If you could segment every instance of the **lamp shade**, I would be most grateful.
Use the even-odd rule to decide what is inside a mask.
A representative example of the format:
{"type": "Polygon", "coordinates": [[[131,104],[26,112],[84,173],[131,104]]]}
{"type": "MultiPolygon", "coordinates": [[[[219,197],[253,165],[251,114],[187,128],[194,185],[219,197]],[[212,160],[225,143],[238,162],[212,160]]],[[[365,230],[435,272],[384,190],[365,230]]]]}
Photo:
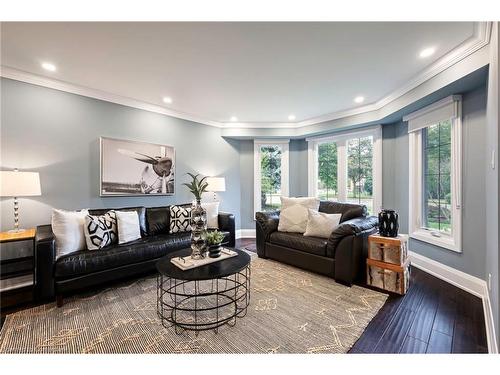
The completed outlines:
{"type": "Polygon", "coordinates": [[[208,184],[207,191],[216,192],[222,192],[226,190],[225,185],[225,178],[223,177],[208,177],[206,181],[208,184]]]}
{"type": "Polygon", "coordinates": [[[3,171],[0,171],[0,196],[5,197],[39,196],[41,193],[40,181],[38,172],[3,171]]]}

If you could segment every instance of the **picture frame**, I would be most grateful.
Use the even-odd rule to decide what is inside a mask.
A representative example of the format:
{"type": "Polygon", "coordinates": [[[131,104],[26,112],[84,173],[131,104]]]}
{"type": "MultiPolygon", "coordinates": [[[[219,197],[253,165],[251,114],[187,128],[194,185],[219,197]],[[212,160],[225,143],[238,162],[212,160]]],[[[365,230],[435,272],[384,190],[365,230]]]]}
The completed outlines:
{"type": "Polygon", "coordinates": [[[120,196],[170,196],[175,195],[175,148],[171,145],[151,143],[147,142],[106,137],[100,137],[100,182],[99,189],[101,197],[120,196]]]}

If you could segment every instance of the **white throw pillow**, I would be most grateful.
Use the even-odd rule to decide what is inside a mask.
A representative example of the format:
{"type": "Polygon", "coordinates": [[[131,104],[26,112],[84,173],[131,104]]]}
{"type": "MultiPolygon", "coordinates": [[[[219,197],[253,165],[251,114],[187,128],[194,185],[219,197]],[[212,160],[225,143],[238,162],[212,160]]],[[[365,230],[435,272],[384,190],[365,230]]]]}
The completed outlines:
{"type": "Polygon", "coordinates": [[[56,259],[64,255],[74,252],[86,249],[86,243],[84,231],[85,222],[85,218],[88,214],[88,210],[86,209],[79,211],[67,211],[59,209],[53,209],[51,221],[52,231],[55,235],[56,247],[56,259]]]}
{"type": "Polygon", "coordinates": [[[330,214],[324,213],[309,209],[309,218],[307,224],[306,230],[303,236],[308,236],[325,238],[329,238],[334,228],[338,226],[341,218],[342,214],[330,214]]]}
{"type": "Polygon", "coordinates": [[[319,207],[319,200],[314,197],[295,198],[281,197],[281,209],[278,227],[278,231],[287,232],[305,233],[308,220],[308,208],[317,211],[319,207]]]}
{"type": "Polygon", "coordinates": [[[141,238],[139,219],[138,213],[135,211],[115,211],[117,220],[118,236],[118,240],[119,244],[121,244],[136,240],[141,238]]]}
{"type": "Polygon", "coordinates": [[[218,223],[219,206],[219,202],[202,202],[201,205],[206,211],[207,219],[207,226],[208,228],[217,229],[219,228],[218,223]]]}

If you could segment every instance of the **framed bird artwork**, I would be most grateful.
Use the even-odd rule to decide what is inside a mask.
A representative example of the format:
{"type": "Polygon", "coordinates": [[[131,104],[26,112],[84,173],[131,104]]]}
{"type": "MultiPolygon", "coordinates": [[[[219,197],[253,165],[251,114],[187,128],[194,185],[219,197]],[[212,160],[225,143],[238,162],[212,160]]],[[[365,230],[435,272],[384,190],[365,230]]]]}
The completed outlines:
{"type": "Polygon", "coordinates": [[[173,146],[143,142],[100,137],[100,196],[175,195],[175,150],[173,146]]]}

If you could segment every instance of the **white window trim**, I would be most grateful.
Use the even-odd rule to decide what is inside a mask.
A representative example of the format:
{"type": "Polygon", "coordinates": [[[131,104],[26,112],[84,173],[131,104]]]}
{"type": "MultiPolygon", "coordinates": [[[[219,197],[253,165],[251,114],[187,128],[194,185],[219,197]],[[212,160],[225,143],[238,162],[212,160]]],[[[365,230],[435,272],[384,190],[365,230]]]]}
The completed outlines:
{"type": "MultiPolygon", "coordinates": [[[[408,121],[419,118],[420,114],[427,114],[434,109],[438,109],[446,105],[454,105],[454,114],[450,119],[452,123],[451,140],[451,190],[452,212],[452,234],[451,236],[435,231],[428,230],[421,227],[423,207],[422,196],[423,183],[422,174],[422,128],[409,133],[409,225],[410,237],[443,248],[460,253],[462,252],[462,175],[462,122],[461,97],[455,95],[444,99],[419,111],[404,117],[403,120],[408,121]]],[[[448,118],[438,118],[431,123],[435,124],[448,118]]]]}
{"type": "Polygon", "coordinates": [[[380,125],[376,125],[357,130],[336,133],[332,135],[307,138],[308,144],[308,196],[317,196],[317,188],[318,178],[317,173],[318,149],[318,145],[322,143],[333,142],[337,142],[337,155],[338,165],[337,169],[338,189],[338,200],[344,203],[347,199],[347,140],[354,138],[360,138],[369,136],[373,137],[373,191],[373,208],[374,212],[378,212],[382,207],[382,160],[383,156],[382,151],[382,129],[380,125]]]}
{"type": "Polygon", "coordinates": [[[281,166],[281,195],[287,197],[289,196],[289,140],[276,140],[272,139],[268,140],[260,139],[255,139],[254,142],[254,213],[261,211],[261,176],[260,151],[261,146],[272,146],[279,145],[282,151],[281,166]]]}

